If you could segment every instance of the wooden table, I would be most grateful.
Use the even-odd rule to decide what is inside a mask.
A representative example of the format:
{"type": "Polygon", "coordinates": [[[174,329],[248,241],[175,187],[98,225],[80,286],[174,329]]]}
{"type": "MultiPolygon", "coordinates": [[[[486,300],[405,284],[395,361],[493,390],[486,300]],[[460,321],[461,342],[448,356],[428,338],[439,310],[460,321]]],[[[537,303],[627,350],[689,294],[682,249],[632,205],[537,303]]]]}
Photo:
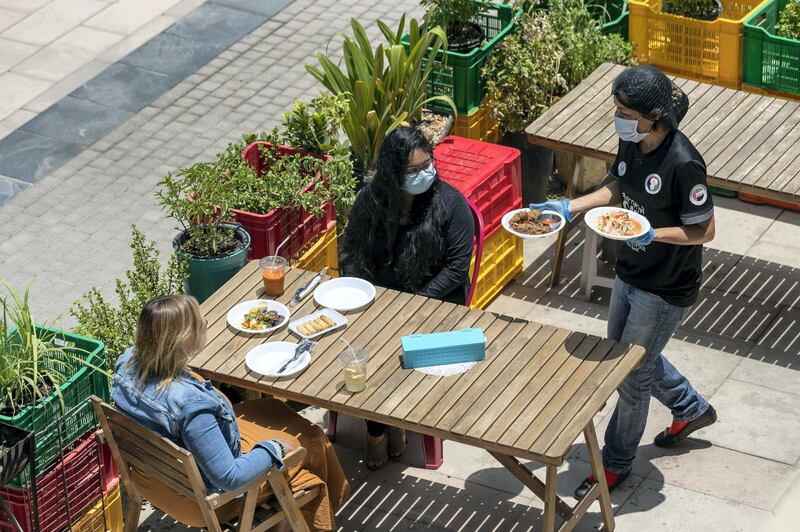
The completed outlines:
{"type": "MultiPolygon", "coordinates": [[[[772,198],[800,206],[800,102],[755,94],[670,76],[689,97],[690,107],[679,128],[688,137],[706,161],[709,185],[772,198]]],[[[613,117],[615,110],[611,94],[612,81],[625,67],[606,63],[601,66],[530,125],[526,130],[529,142],[580,156],[601,159],[610,164],[615,159],[618,146],[613,117]]],[[[569,230],[559,233],[550,285],[557,284],[564,247],[569,230]]],[[[568,185],[567,193],[570,198],[582,170],[579,156],[572,178],[568,185]]]]}
{"type": "MultiPolygon", "coordinates": [[[[557,513],[564,520],[560,530],[570,530],[598,497],[606,530],[613,530],[614,522],[592,418],[641,359],[645,351],[639,347],[378,287],[375,301],[365,309],[348,315],[349,325],[345,330],[323,337],[313,351],[312,365],[295,378],[277,380],[250,373],[243,362],[247,351],[266,341],[293,339],[285,328],[266,337],[238,333],[226,326],[226,313],[235,303],[263,297],[262,284],[256,261],[250,263],[201,306],[209,324],[207,347],[189,363],[206,378],[442,438],[486,449],[545,502],[544,530],[553,532],[557,513]],[[487,339],[486,360],[462,375],[447,377],[432,376],[401,368],[401,335],[451,330],[478,326],[484,330],[487,339]],[[573,508],[556,495],[556,473],[579,434],[584,433],[593,471],[601,481],[573,508]],[[345,390],[338,354],[342,349],[341,336],[354,345],[367,348],[371,357],[366,391],[352,395],[345,390]],[[542,482],[517,461],[519,457],[546,464],[546,482],[542,482]]],[[[314,274],[294,269],[287,276],[285,293],[278,300],[286,303],[296,289],[314,274]]],[[[292,311],[295,317],[305,316],[317,308],[310,296],[292,311]]]]}

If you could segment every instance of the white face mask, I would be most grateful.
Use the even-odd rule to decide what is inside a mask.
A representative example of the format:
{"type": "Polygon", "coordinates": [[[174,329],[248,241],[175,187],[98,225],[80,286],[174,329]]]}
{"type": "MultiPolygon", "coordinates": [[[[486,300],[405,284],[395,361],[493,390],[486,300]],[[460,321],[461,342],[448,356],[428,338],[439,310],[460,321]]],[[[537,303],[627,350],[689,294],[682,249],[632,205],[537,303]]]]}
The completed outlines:
{"type": "Polygon", "coordinates": [[[641,142],[650,132],[641,133],[637,131],[638,121],[636,120],[625,119],[620,117],[615,117],[615,128],[617,133],[621,140],[636,143],[641,142]]]}
{"type": "Polygon", "coordinates": [[[432,161],[426,168],[414,174],[405,177],[401,188],[406,192],[413,195],[417,195],[422,194],[430,188],[436,177],[436,170],[432,161]]]}

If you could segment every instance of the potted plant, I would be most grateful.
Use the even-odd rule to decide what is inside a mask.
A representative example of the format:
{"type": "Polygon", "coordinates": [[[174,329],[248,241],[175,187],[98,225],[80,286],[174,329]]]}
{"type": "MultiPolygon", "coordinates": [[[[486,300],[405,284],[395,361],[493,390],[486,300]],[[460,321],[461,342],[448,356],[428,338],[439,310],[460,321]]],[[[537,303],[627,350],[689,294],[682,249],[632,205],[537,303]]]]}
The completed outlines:
{"type": "MultiPolygon", "coordinates": [[[[108,373],[104,370],[103,346],[102,342],[59,329],[46,324],[35,324],[29,304],[29,289],[21,296],[8,284],[0,282],[9,295],[0,298],[0,388],[0,422],[35,433],[36,475],[44,471],[65,445],[69,445],[98,424],[87,399],[93,394],[108,399],[108,373]],[[58,426],[60,430],[52,430],[52,426],[58,426]]],[[[29,476],[15,478],[8,484],[20,488],[34,479],[29,476]]]]}
{"type": "Polygon", "coordinates": [[[194,296],[201,302],[206,299],[245,265],[251,240],[249,234],[239,225],[225,221],[231,218],[228,194],[233,179],[225,174],[216,163],[201,162],[178,170],[177,174],[168,173],[160,183],[156,195],[167,214],[179,222],[182,228],[173,241],[173,247],[180,260],[186,261],[188,276],[184,284],[185,292],[194,296]]]}
{"type": "Polygon", "coordinates": [[[508,36],[490,56],[482,71],[486,86],[486,103],[492,110],[502,130],[502,144],[519,149],[522,154],[523,204],[545,200],[547,192],[547,182],[553,171],[554,155],[552,150],[530,144],[523,131],[559,98],[574,87],[604,61],[631,62],[632,48],[616,34],[604,35],[599,21],[593,18],[582,0],[552,0],[547,11],[531,8],[519,18],[520,30],[508,36]]]}
{"type": "Polygon", "coordinates": [[[775,26],[775,30],[778,35],[785,38],[790,39],[800,40],[800,0],[789,0],[781,12],[777,23],[775,26]]]}
{"type": "Polygon", "coordinates": [[[70,314],[77,320],[78,324],[75,330],[80,334],[101,340],[105,344],[107,367],[115,368],[117,357],[134,344],[137,324],[141,310],[145,303],[156,297],[184,293],[184,283],[188,275],[186,262],[180,260],[176,254],[171,255],[165,268],[161,267],[158,250],[155,242],[146,240],[145,235],[132,225],[132,237],[131,246],[133,257],[133,265],[125,274],[124,279],[117,279],[115,284],[116,302],[110,302],[97,288],[92,288],[70,308],[70,314]]]}
{"type": "Polygon", "coordinates": [[[723,8],[722,4],[720,0],[663,0],[663,4],[662,8],[663,12],[700,20],[711,21],[715,20],[721,15],[723,8]]]}
{"type": "Polygon", "coordinates": [[[307,71],[333,95],[344,95],[347,106],[342,121],[342,127],[348,138],[354,158],[355,173],[361,183],[368,178],[383,140],[387,134],[404,122],[415,122],[421,120],[423,107],[437,101],[455,110],[452,99],[442,96],[427,97],[428,78],[433,68],[433,61],[424,61],[430,51],[435,55],[447,48],[447,40],[443,28],[421,29],[417,20],[411,19],[407,49],[402,40],[405,29],[405,16],[402,16],[396,32],[379,20],[378,25],[387,42],[373,47],[362,25],[355,19],[350,20],[354,37],[344,36],[343,44],[344,70],[323,54],[316,54],[321,66],[306,66],[307,71]]]}
{"type": "Polygon", "coordinates": [[[425,20],[427,25],[444,28],[447,38],[448,50],[459,53],[467,53],[480,46],[485,39],[485,30],[474,21],[476,17],[491,6],[489,0],[421,0],[420,4],[427,9],[425,20]]]}

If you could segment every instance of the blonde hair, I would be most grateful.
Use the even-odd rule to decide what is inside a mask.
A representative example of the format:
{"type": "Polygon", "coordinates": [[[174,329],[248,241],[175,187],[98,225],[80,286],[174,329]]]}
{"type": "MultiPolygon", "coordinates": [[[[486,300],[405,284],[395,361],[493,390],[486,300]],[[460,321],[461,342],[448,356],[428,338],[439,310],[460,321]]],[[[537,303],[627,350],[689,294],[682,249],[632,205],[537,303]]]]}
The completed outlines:
{"type": "Polygon", "coordinates": [[[206,325],[197,301],[194,297],[184,295],[155,298],[144,305],[139,317],[134,352],[130,362],[134,365],[137,379],[143,384],[151,378],[156,378],[158,388],[163,388],[187,369],[189,359],[205,346],[206,325]]]}

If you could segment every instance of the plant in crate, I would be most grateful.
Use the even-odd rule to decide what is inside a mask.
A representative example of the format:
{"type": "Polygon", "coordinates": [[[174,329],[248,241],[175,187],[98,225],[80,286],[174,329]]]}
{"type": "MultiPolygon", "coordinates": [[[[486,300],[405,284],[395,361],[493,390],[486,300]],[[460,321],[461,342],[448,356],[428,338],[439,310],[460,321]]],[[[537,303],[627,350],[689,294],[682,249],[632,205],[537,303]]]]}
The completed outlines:
{"type": "Polygon", "coordinates": [[[77,332],[103,341],[106,347],[106,356],[109,369],[114,367],[118,356],[134,343],[136,327],[141,310],[145,303],[156,297],[179,294],[184,292],[183,284],[188,275],[186,262],[179,259],[175,253],[171,255],[165,268],[161,266],[156,242],[146,240],[145,235],[132,225],[132,240],[130,245],[133,255],[133,265],[125,274],[125,279],[116,279],[115,290],[118,302],[114,304],[104,297],[97,288],[93,288],[71,307],[70,313],[78,321],[77,332]]]}
{"type": "Polygon", "coordinates": [[[430,103],[438,101],[456,110],[451,98],[439,96],[427,98],[427,83],[434,64],[424,60],[430,51],[434,55],[447,48],[447,37],[440,27],[421,29],[418,22],[411,19],[408,51],[401,41],[405,28],[405,16],[402,16],[396,32],[379,20],[378,25],[387,42],[373,47],[362,25],[355,19],[351,20],[353,37],[343,35],[343,54],[344,70],[323,54],[317,54],[319,67],[306,65],[308,72],[333,94],[345,96],[347,104],[342,121],[342,127],[350,143],[350,147],[356,160],[356,173],[361,181],[371,170],[383,140],[387,134],[405,121],[415,122],[420,120],[423,108],[430,103]]]}
{"type": "Polygon", "coordinates": [[[777,35],[790,39],[800,39],[800,0],[789,0],[781,12],[775,28],[777,35]]]}
{"type": "Polygon", "coordinates": [[[244,266],[250,244],[250,235],[243,229],[235,224],[225,221],[231,219],[229,197],[232,183],[237,182],[236,174],[220,168],[218,164],[201,162],[179,170],[175,175],[168,173],[159,183],[160,189],[155,193],[163,209],[181,224],[180,231],[173,241],[173,247],[180,260],[186,261],[188,274],[185,284],[185,292],[194,296],[201,302],[208,298],[212,293],[244,266]]]}
{"type": "Polygon", "coordinates": [[[483,28],[473,20],[486,9],[491,8],[491,3],[487,0],[421,0],[420,4],[427,9],[425,18],[426,24],[432,27],[438,26],[445,29],[448,42],[448,50],[459,53],[466,53],[482,45],[485,35],[483,28]]]}
{"type": "Polygon", "coordinates": [[[717,19],[722,13],[723,7],[720,0],[663,0],[663,4],[662,8],[663,12],[697,19],[711,21],[717,19]]]}

